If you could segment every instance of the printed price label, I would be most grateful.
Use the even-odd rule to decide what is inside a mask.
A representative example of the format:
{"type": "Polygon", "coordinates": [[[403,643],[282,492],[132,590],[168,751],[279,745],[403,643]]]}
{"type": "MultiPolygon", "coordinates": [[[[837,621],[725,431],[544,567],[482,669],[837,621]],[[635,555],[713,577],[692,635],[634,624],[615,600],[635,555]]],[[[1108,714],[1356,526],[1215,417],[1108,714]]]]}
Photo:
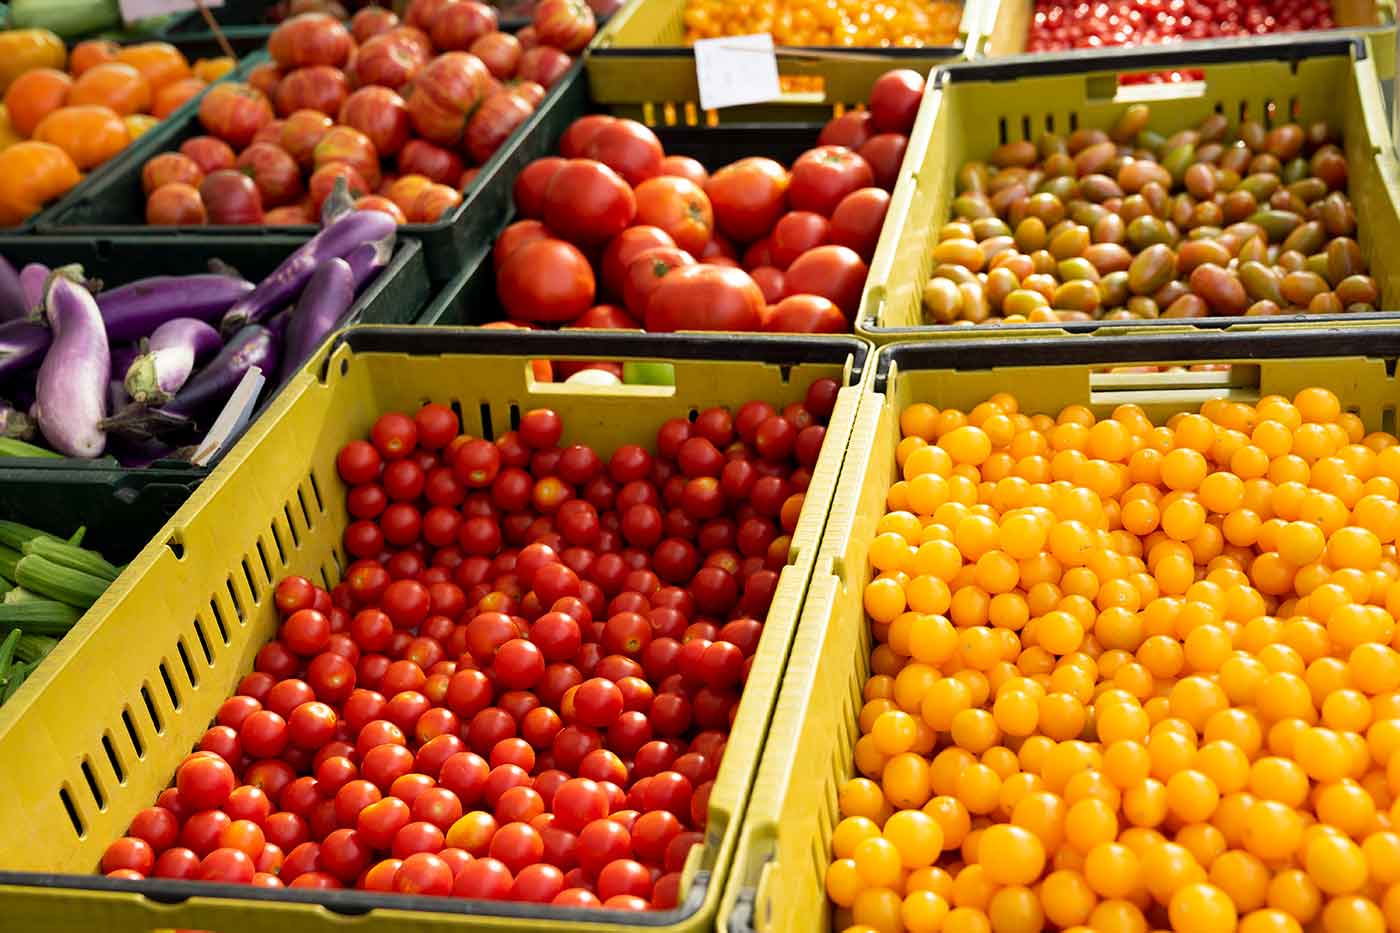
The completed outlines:
{"type": "MultiPolygon", "coordinates": [[[[128,23],[148,18],[196,10],[197,6],[195,0],[118,0],[123,20],[128,23]]],[[[204,5],[211,9],[224,6],[224,0],[204,0],[204,5]]]]}
{"type": "Polygon", "coordinates": [[[695,41],[694,50],[701,107],[707,110],[770,101],[780,95],[776,58],[772,36],[767,33],[695,41]]]}

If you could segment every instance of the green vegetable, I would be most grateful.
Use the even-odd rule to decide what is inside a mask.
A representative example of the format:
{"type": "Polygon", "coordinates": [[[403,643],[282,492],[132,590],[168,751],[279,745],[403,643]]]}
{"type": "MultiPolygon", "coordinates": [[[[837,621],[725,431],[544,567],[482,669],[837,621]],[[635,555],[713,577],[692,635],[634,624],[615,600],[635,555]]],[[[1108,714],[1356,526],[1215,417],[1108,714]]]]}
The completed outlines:
{"type": "Polygon", "coordinates": [[[14,654],[22,634],[19,629],[13,629],[0,644],[0,677],[2,677],[9,671],[14,654]]]}
{"type": "Polygon", "coordinates": [[[67,539],[67,543],[75,547],[79,547],[82,543],[86,533],[86,526],[81,526],[67,539]]]}
{"type": "Polygon", "coordinates": [[[46,28],[66,39],[79,38],[89,33],[120,27],[122,19],[118,0],[10,0],[9,25],[13,28],[46,28]]]}
{"type": "Polygon", "coordinates": [[[10,582],[14,582],[15,566],[23,555],[19,550],[6,546],[0,545],[0,575],[10,582]]]}
{"type": "Polygon", "coordinates": [[[671,386],[675,385],[674,367],[669,363],[635,362],[623,362],[623,383],[629,385],[646,385],[671,386]]]}
{"type": "Polygon", "coordinates": [[[81,571],[110,581],[115,579],[119,573],[118,567],[105,560],[98,552],[77,547],[67,543],[43,537],[37,537],[26,543],[23,548],[25,554],[37,555],[61,566],[81,571]]]}
{"type": "Polygon", "coordinates": [[[3,690],[0,694],[0,705],[9,700],[19,688],[32,671],[37,668],[41,661],[37,660],[32,662],[16,664],[12,666],[5,676],[3,690]]]}
{"type": "Polygon", "coordinates": [[[0,520],[0,545],[16,551],[21,551],[26,543],[37,537],[46,537],[60,540],[47,532],[16,522],[0,520]]]}
{"type": "Polygon", "coordinates": [[[15,586],[4,594],[3,598],[0,598],[0,604],[15,604],[39,601],[48,601],[43,597],[19,586],[15,586]]]}
{"type": "Polygon", "coordinates": [[[25,602],[0,604],[0,629],[13,627],[30,634],[51,635],[63,635],[78,621],[83,612],[66,604],[51,600],[30,600],[25,602]]]}
{"type": "Polygon", "coordinates": [[[0,438],[0,457],[17,458],[34,458],[61,459],[62,455],[53,451],[13,438],[0,438]]]}
{"type": "MultiPolygon", "coordinates": [[[[48,655],[58,643],[57,639],[43,635],[29,634],[22,634],[15,648],[15,657],[22,661],[29,662],[39,660],[48,655]]],[[[14,632],[20,632],[17,628],[14,632]]]]}
{"type": "Polygon", "coordinates": [[[17,581],[25,588],[44,596],[84,609],[92,605],[106,589],[111,581],[79,570],[63,566],[38,555],[30,554],[22,558],[16,566],[17,581]]]}

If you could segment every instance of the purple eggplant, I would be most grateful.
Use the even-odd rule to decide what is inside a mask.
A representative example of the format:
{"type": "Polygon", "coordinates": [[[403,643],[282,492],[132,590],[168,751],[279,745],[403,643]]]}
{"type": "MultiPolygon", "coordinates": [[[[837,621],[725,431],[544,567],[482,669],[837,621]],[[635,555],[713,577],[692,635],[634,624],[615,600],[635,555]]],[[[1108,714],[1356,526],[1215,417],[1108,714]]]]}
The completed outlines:
{"type": "Polygon", "coordinates": [[[0,379],[31,369],[40,363],[54,336],[48,327],[23,320],[17,320],[0,324],[0,379]]]}
{"type": "Polygon", "coordinates": [[[177,318],[159,326],[145,343],[145,350],[126,370],[125,387],[133,400],[150,405],[163,405],[175,395],[190,377],[197,363],[218,351],[223,344],[218,331],[211,325],[193,318],[177,318]]]}
{"type": "Polygon", "coordinates": [[[388,263],[392,255],[395,242],[393,238],[387,238],[376,242],[363,244],[350,252],[345,258],[353,273],[354,289],[357,295],[388,263]]]}
{"type": "Polygon", "coordinates": [[[100,423],[105,419],[110,362],[108,338],[96,300],[87,289],[60,270],[53,275],[45,296],[45,314],[53,334],[53,340],[40,367],[36,384],[37,421],[44,437],[53,448],[69,456],[95,458],[103,452],[107,440],[100,423]]]}
{"type": "Polygon", "coordinates": [[[158,409],[135,403],[102,422],[103,429],[132,438],[150,438],[192,427],[197,416],[224,404],[249,369],[256,366],[265,374],[276,372],[280,354],[278,342],[268,328],[258,325],[249,325],[238,332],[209,364],[188,381],[170,402],[158,409]]]}
{"type": "Polygon", "coordinates": [[[129,468],[144,468],[157,461],[177,458],[175,449],[165,442],[158,440],[136,440],[113,435],[109,447],[110,451],[122,466],[129,468]]]}
{"type": "Polygon", "coordinates": [[[0,255],[0,321],[20,320],[26,317],[33,308],[26,304],[24,290],[19,274],[12,264],[0,255]]]}
{"type": "Polygon", "coordinates": [[[207,273],[194,275],[153,277],[100,293],[97,300],[107,327],[109,337],[114,341],[132,340],[149,335],[162,324],[175,318],[193,318],[209,323],[216,321],[238,302],[254,290],[253,284],[243,279],[219,273],[207,273]]]}
{"type": "Polygon", "coordinates": [[[283,348],[282,368],[278,380],[279,384],[289,379],[329,334],[333,332],[352,306],[355,296],[354,272],[345,259],[333,258],[318,267],[306,286],[289,322],[283,348]]]}
{"type": "Polygon", "coordinates": [[[223,317],[220,329],[226,334],[234,333],[246,325],[261,323],[297,298],[317,268],[331,258],[344,258],[363,244],[391,240],[396,233],[396,223],[389,214],[373,210],[353,210],[333,221],[291,255],[272,273],[260,282],[254,290],[234,304],[223,317]]]}
{"type": "Polygon", "coordinates": [[[24,299],[26,314],[37,315],[42,309],[45,289],[52,271],[49,267],[40,263],[28,263],[20,270],[19,277],[24,299]]]}

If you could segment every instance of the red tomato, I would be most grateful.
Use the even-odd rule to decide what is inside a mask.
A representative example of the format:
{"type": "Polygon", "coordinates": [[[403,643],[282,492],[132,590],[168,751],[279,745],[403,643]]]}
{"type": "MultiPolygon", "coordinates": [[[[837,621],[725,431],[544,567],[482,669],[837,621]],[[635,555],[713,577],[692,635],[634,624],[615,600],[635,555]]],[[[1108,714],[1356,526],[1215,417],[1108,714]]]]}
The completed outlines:
{"type": "MultiPolygon", "coordinates": [[[[895,69],[887,72],[878,78],[872,86],[869,98],[869,108],[875,131],[879,133],[898,133],[907,135],[911,132],[924,92],[924,79],[919,73],[910,69],[895,69]]],[[[859,149],[859,144],[848,148],[859,149]]]]}
{"type": "Polygon", "coordinates": [[[573,60],[568,54],[549,46],[528,46],[524,38],[530,27],[517,34],[525,50],[519,61],[515,76],[517,80],[537,83],[544,88],[552,88],[569,70],[573,65],[573,60]]]}
{"type": "Polygon", "coordinates": [[[560,167],[566,163],[564,158],[551,156],[534,160],[518,174],[514,183],[513,192],[517,212],[524,218],[539,218],[543,216],[544,208],[544,197],[549,181],[560,167]]]}
{"type": "Polygon", "coordinates": [[[638,197],[639,225],[628,227],[610,241],[604,252],[601,265],[602,280],[605,289],[612,295],[622,297],[628,266],[644,250],[659,247],[677,247],[676,243],[670,234],[658,226],[650,226],[641,216],[642,202],[638,197]]]}
{"type": "Polygon", "coordinates": [[[562,240],[546,238],[527,242],[513,251],[503,264],[497,276],[497,285],[502,303],[512,319],[543,322],[565,322],[578,317],[594,303],[595,281],[592,267],[582,253],[571,244],[562,240]]]}
{"type": "Polygon", "coordinates": [[[872,170],[875,184],[888,191],[892,191],[896,182],[908,143],[908,136],[896,133],[886,133],[875,136],[861,147],[860,156],[868,162],[872,170]]]}
{"type": "Polygon", "coordinates": [[[268,41],[268,50],[273,60],[284,69],[299,68],[314,65],[343,66],[350,56],[353,46],[351,34],[341,22],[334,17],[323,13],[306,13],[288,18],[274,30],[268,41]]]}
{"type": "Polygon", "coordinates": [[[412,91],[406,102],[415,130],[424,138],[444,146],[455,146],[461,141],[469,117],[489,90],[490,74],[479,59],[467,52],[447,52],[430,61],[414,78],[412,91]]]}
{"type": "Polygon", "coordinates": [[[621,308],[614,305],[596,305],[567,326],[575,328],[606,329],[641,329],[641,323],[621,308]]]}
{"type": "Polygon", "coordinates": [[[240,154],[236,163],[236,168],[252,179],[259,192],[263,205],[273,208],[301,198],[303,191],[301,171],[295,160],[283,149],[271,143],[254,143],[240,154]]]}
{"type": "Polygon", "coordinates": [[[768,234],[786,208],[790,178],[787,170],[775,160],[750,156],[723,168],[711,176],[706,186],[706,191],[711,201],[718,229],[726,235],[744,243],[752,242],[768,234]]]}
{"type": "Polygon", "coordinates": [[[789,193],[789,199],[794,210],[812,211],[829,217],[841,199],[853,191],[874,184],[874,178],[870,165],[854,151],[838,146],[820,146],[802,154],[793,165],[789,193]]]}
{"type": "MultiPolygon", "coordinates": [[[[256,133],[275,119],[272,105],[263,93],[245,84],[230,81],[220,83],[206,92],[200,100],[198,114],[201,124],[207,131],[233,147],[242,149],[251,143],[256,133]]],[[[204,167],[204,163],[193,153],[182,148],[184,152],[204,167]]],[[[206,174],[214,169],[205,168],[206,174]]]]}
{"type": "Polygon", "coordinates": [[[360,131],[370,140],[379,156],[385,158],[397,155],[410,140],[411,124],[405,100],[389,88],[370,86],[352,92],[339,109],[338,121],[360,131]]]}
{"type": "Polygon", "coordinates": [[[207,175],[200,185],[199,194],[207,211],[209,223],[217,225],[252,225],[261,224],[263,220],[263,207],[261,194],[253,179],[242,171],[220,170],[207,175]]]}
{"type": "Polygon", "coordinates": [[[872,115],[869,110],[854,110],[832,119],[824,126],[818,138],[818,145],[826,146],[831,145],[840,146],[857,151],[875,132],[872,115]]]}
{"type": "Polygon", "coordinates": [[[533,7],[532,24],[540,43],[568,53],[576,53],[583,49],[596,34],[596,19],[591,9],[584,0],[541,0],[533,7]]]}
{"type": "Polygon", "coordinates": [[[832,214],[828,239],[831,243],[848,247],[853,250],[867,263],[872,259],[887,212],[890,200],[889,193],[879,188],[864,188],[845,196],[832,214]]]}
{"type": "Polygon", "coordinates": [[[714,216],[709,199],[701,188],[687,179],[667,176],[642,181],[635,190],[637,223],[660,228],[673,240],[675,245],[695,255],[700,255],[712,240],[714,231],[714,216]]]}
{"type": "Polygon", "coordinates": [[[560,154],[565,160],[583,157],[592,138],[605,127],[617,121],[617,117],[601,114],[590,114],[576,119],[562,134],[558,146],[560,154]]]}
{"type": "Polygon", "coordinates": [[[480,37],[493,32],[497,29],[497,15],[494,8],[476,0],[446,4],[427,25],[434,46],[441,51],[456,50],[465,51],[480,37]]]}
{"type": "Polygon", "coordinates": [[[557,169],[545,190],[543,221],[553,230],[570,241],[585,244],[604,243],[620,233],[632,222],[636,212],[636,200],[632,190],[618,174],[602,163],[587,159],[572,159],[557,169]]]}
{"type": "Polygon", "coordinates": [[[843,246],[821,246],[802,255],[786,270],[786,287],[790,295],[807,294],[823,296],[829,299],[850,319],[857,313],[867,273],[867,266],[853,250],[843,246]]]}
{"type": "Polygon", "coordinates": [[[300,110],[314,110],[333,117],[339,112],[349,93],[349,85],[343,70],[326,64],[293,69],[279,81],[273,96],[278,116],[286,117],[300,110]]]}
{"type": "Polygon", "coordinates": [[[827,243],[830,231],[830,223],[823,215],[809,211],[793,211],[786,214],[777,222],[769,239],[769,250],[773,266],[781,270],[786,269],[800,256],[806,252],[827,243]]]}
{"type": "Polygon", "coordinates": [[[463,161],[455,152],[421,139],[411,139],[404,144],[398,154],[397,161],[398,170],[404,176],[416,175],[425,177],[438,184],[455,184],[463,170],[463,161]]]}
{"type": "Polygon", "coordinates": [[[475,109],[467,123],[465,131],[465,146],[468,153],[477,163],[484,163],[515,130],[530,117],[534,110],[533,105],[519,94],[506,91],[489,94],[475,109]]]}
{"type": "Polygon", "coordinates": [[[518,248],[526,243],[551,237],[548,229],[541,221],[530,219],[517,221],[506,227],[498,237],[493,248],[493,266],[498,273],[505,262],[518,248]]]}
{"type": "Polygon", "coordinates": [[[645,322],[648,331],[708,330],[749,331],[760,329],[764,304],[762,292],[749,276],[740,269],[707,264],[682,267],[665,276],[648,301],[645,322]]]}
{"type": "Polygon", "coordinates": [[[490,32],[475,39],[467,50],[480,58],[494,77],[504,81],[515,76],[525,50],[519,39],[508,33],[490,32]]]}
{"type": "Polygon", "coordinates": [[[664,279],[675,269],[696,265],[690,254],[677,248],[658,247],[643,251],[629,264],[623,288],[624,303],[630,312],[640,317],[644,317],[652,294],[657,290],[664,279]]]}
{"type": "Polygon", "coordinates": [[[626,119],[617,119],[602,126],[591,137],[585,149],[584,157],[601,162],[616,171],[629,185],[636,186],[658,174],[664,155],[660,141],[652,130],[637,121],[626,119]]]}
{"type": "Polygon", "coordinates": [[[785,279],[782,271],[772,266],[760,266],[749,271],[750,275],[762,291],[766,302],[771,305],[781,300],[785,293],[785,279]]]}
{"type": "Polygon", "coordinates": [[[658,174],[685,178],[691,181],[703,189],[708,182],[709,176],[703,165],[695,159],[680,155],[671,155],[663,158],[658,174]]]}

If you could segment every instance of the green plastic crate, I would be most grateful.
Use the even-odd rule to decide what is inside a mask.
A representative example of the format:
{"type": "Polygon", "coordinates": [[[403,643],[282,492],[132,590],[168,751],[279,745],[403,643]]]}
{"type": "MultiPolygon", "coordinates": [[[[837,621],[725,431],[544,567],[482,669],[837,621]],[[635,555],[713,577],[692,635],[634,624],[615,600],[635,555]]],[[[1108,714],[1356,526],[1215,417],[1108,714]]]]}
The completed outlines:
{"type": "Polygon", "coordinates": [[[420,933],[449,930],[534,931],[710,930],[718,901],[853,418],[866,379],[869,344],[854,338],[673,336],[663,345],[638,334],[518,334],[457,329],[353,328],[302,373],[130,568],[75,631],[60,663],[48,666],[0,711],[0,761],[25,760],[25,767],[0,769],[0,814],[29,828],[0,838],[0,888],[8,922],[27,933],[184,927],[258,933],[364,930],[420,933]],[[374,895],[355,891],[316,892],[160,881],[118,883],[93,873],[106,846],[157,795],[278,625],[272,587],[286,574],[305,574],[332,586],[348,562],[340,541],[349,517],[335,462],[341,444],[364,435],[384,410],[412,410],[428,399],[454,403],[468,432],[489,437],[512,428],[520,411],[546,404],[564,416],[567,442],[582,441],[608,451],[628,442],[650,446],[662,421],[714,405],[763,398],[780,405],[801,399],[811,381],[827,376],[844,382],[813,477],[710,801],[706,843],[689,855],[681,907],[653,913],[571,911],[542,905],[374,895]],[[670,363],[675,385],[603,387],[534,382],[529,361],[536,355],[549,358],[623,358],[670,363]]]}
{"type": "Polygon", "coordinates": [[[1053,337],[998,344],[987,340],[890,344],[877,351],[873,378],[860,406],[770,730],[717,925],[725,933],[791,933],[831,929],[833,912],[824,887],[832,832],[839,819],[837,789],[855,774],[853,755],[873,643],[863,605],[864,588],[872,577],[867,554],[891,484],[899,478],[895,455],[901,410],[915,401],[968,410],[997,392],[1013,393],[1026,414],[1056,414],[1068,404],[1086,405],[1101,418],[1119,404],[1139,404],[1156,423],[1218,396],[1248,403],[1273,392],[1290,397],[1305,386],[1324,386],[1338,394],[1344,409],[1357,412],[1369,430],[1395,431],[1400,392],[1394,373],[1400,354],[1400,333],[1388,327],[1261,333],[1216,332],[1185,342],[1173,335],[1136,333],[1109,341],[1067,341],[1053,337]],[[1229,363],[1228,372],[1153,373],[1104,373],[1107,366],[1229,363]]]}
{"type": "Polygon", "coordinates": [[[820,79],[820,91],[785,93],[770,103],[700,112],[694,53],[685,43],[684,13],[687,0],[632,0],[602,29],[588,55],[588,75],[594,99],[619,113],[649,122],[749,122],[825,120],[843,108],[865,102],[875,79],[892,68],[911,68],[926,74],[935,67],[964,58],[966,51],[979,45],[983,20],[989,20],[997,0],[965,0],[958,41],[948,46],[909,48],[806,47],[777,50],[779,76],[820,79]],[[652,112],[667,114],[667,119],[652,118],[652,112]]]}
{"type": "Polygon", "coordinates": [[[973,326],[923,324],[922,296],[933,267],[931,252],[942,224],[949,220],[957,173],[964,161],[987,158],[999,144],[1077,128],[1110,128],[1131,101],[1147,100],[1152,110],[1151,127],[1169,133],[1192,127],[1211,113],[1224,113],[1234,125],[1246,117],[1270,123],[1296,119],[1304,123],[1325,119],[1342,129],[1349,168],[1349,191],[1357,212],[1360,244],[1381,291],[1381,309],[1400,309],[1400,260],[1382,245],[1400,242],[1400,165],[1390,144],[1386,113],[1373,62],[1360,39],[1333,36],[1320,38],[1276,37],[1241,43],[1214,43],[1055,56],[1020,56],[991,63],[955,66],[942,70],[926,91],[870,270],[856,323],[857,332],[879,343],[911,338],[1008,339],[1040,334],[1121,334],[1139,329],[1186,324],[1198,330],[1362,322],[1359,316],[1214,317],[1180,320],[1010,324],[973,326]],[[1119,87],[1120,74],[1173,70],[1203,70],[1204,83],[1119,87]]]}

